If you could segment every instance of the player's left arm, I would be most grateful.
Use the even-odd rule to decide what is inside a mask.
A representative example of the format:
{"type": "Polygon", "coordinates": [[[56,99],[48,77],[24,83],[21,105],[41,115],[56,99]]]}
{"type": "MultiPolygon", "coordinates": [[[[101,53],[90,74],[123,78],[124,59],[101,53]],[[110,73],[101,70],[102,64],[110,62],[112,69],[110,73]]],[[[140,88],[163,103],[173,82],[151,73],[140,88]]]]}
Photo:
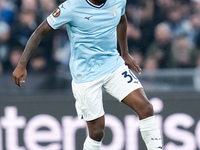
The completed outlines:
{"type": "Polygon", "coordinates": [[[139,74],[141,73],[141,69],[134,59],[133,58],[129,53],[127,41],[127,35],[126,37],[127,27],[127,19],[125,14],[123,15],[122,15],[119,23],[117,27],[117,35],[118,41],[121,51],[121,56],[124,60],[127,66],[128,64],[129,68],[133,69],[139,74]]]}

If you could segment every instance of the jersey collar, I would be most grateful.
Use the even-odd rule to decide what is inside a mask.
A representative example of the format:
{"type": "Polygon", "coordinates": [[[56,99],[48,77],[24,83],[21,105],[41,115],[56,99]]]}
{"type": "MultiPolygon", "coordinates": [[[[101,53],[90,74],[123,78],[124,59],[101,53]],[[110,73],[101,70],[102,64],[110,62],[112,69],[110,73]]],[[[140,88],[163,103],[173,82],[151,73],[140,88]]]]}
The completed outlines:
{"type": "Polygon", "coordinates": [[[92,3],[88,0],[86,0],[88,4],[89,4],[94,7],[98,8],[102,8],[100,7],[104,6],[105,3],[104,3],[100,5],[96,5],[92,3]]]}

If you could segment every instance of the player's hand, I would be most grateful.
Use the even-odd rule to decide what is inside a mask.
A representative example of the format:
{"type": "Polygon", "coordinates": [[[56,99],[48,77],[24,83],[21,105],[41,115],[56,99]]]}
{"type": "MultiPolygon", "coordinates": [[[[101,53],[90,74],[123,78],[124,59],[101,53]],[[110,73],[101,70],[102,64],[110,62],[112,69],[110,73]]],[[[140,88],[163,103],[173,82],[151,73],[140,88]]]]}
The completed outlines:
{"type": "Polygon", "coordinates": [[[129,68],[135,70],[137,74],[141,74],[141,70],[142,70],[133,58],[128,52],[125,56],[124,54],[122,58],[124,59],[126,66],[127,64],[129,68]]]}
{"type": "Polygon", "coordinates": [[[25,79],[27,75],[27,71],[25,66],[19,63],[15,69],[13,73],[14,81],[19,87],[21,87],[21,83],[25,83],[25,79]]]}

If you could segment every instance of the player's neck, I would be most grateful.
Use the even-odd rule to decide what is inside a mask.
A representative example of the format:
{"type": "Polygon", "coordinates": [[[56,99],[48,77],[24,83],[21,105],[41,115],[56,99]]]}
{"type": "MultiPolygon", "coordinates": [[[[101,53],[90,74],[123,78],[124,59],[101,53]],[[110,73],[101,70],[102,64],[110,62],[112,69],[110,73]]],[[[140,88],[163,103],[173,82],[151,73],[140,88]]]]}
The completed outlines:
{"type": "Polygon", "coordinates": [[[95,5],[101,5],[105,3],[107,1],[105,0],[88,0],[95,5]]]}

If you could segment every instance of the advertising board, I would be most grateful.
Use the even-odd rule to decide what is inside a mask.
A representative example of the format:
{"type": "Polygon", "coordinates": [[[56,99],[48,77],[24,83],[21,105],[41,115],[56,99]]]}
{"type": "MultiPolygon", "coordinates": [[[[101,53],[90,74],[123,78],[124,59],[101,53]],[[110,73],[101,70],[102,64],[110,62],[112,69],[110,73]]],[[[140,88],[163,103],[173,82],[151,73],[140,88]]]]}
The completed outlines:
{"type": "MultiPolygon", "coordinates": [[[[63,93],[42,93],[18,95],[1,95],[0,100],[0,150],[82,150],[82,146],[87,133],[86,125],[84,121],[77,118],[74,106],[74,99],[70,91],[63,93]]],[[[164,150],[200,150],[200,123],[199,94],[189,93],[157,93],[152,93],[147,95],[154,107],[155,114],[164,140],[164,150]]],[[[104,106],[106,113],[106,123],[105,136],[103,141],[102,150],[145,150],[146,148],[141,138],[139,130],[139,121],[137,115],[129,108],[105,93],[104,96],[104,106]]]]}

